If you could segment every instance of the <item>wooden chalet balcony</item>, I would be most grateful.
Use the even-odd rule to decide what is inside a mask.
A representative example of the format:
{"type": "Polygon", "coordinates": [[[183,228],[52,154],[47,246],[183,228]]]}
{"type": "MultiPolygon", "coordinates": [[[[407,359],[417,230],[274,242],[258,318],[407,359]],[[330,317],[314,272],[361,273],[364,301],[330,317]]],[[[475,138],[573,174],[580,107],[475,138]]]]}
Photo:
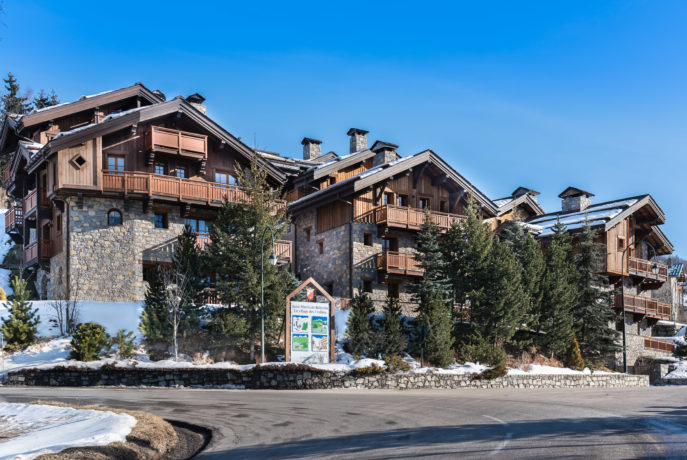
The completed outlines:
{"type": "Polygon", "coordinates": [[[38,196],[37,189],[34,189],[25,196],[23,200],[23,215],[25,216],[37,208],[38,202],[38,196]]]}
{"type": "Polygon", "coordinates": [[[628,257],[628,271],[630,275],[632,275],[660,282],[665,282],[668,278],[668,267],[663,264],[646,260],[633,257],[628,257]],[[656,274],[651,270],[654,264],[659,268],[656,274]]]}
{"type": "Polygon", "coordinates": [[[14,232],[18,232],[20,227],[23,225],[23,206],[13,206],[4,214],[5,226],[5,232],[8,233],[14,232]]]}
{"type": "Polygon", "coordinates": [[[50,240],[42,240],[36,241],[30,243],[24,247],[24,264],[28,265],[36,262],[39,260],[48,260],[53,254],[53,242],[50,240]]]}
{"type": "MultiPolygon", "coordinates": [[[[424,223],[426,214],[424,210],[415,208],[392,205],[383,205],[375,209],[375,220],[376,224],[399,228],[419,230],[424,223]]],[[[442,229],[448,229],[454,222],[457,223],[465,219],[465,216],[434,211],[430,211],[430,215],[433,221],[442,229]]]]}
{"type": "MultiPolygon", "coordinates": [[[[667,304],[654,299],[635,295],[625,294],[625,308],[626,312],[645,315],[646,317],[661,320],[671,320],[671,306],[667,304]]],[[[622,297],[620,293],[615,296],[615,305],[616,309],[622,309],[622,297]]]]}
{"type": "MultiPolygon", "coordinates": [[[[290,263],[292,260],[292,246],[291,241],[281,240],[275,242],[274,253],[278,260],[288,260],[290,263]]],[[[196,233],[196,245],[200,250],[204,250],[210,243],[210,235],[205,233],[196,233]]]]}
{"type": "Polygon", "coordinates": [[[414,258],[413,254],[409,254],[392,251],[384,251],[384,252],[377,254],[377,269],[392,274],[396,274],[412,276],[422,276],[424,271],[420,266],[418,261],[414,258]]]}
{"type": "Polygon", "coordinates": [[[9,161],[3,166],[3,181],[5,185],[11,180],[11,161],[7,160],[9,161]]]}
{"type": "Polygon", "coordinates": [[[191,201],[202,202],[212,205],[221,205],[225,198],[230,202],[235,203],[248,202],[247,192],[237,186],[198,181],[148,173],[132,172],[123,172],[103,170],[102,191],[107,192],[117,192],[126,195],[132,194],[158,198],[164,198],[182,201],[191,201]]]}
{"type": "Polygon", "coordinates": [[[670,341],[658,339],[650,337],[644,337],[644,348],[654,350],[672,353],[674,348],[674,343],[670,341]]]}
{"type": "Polygon", "coordinates": [[[155,126],[151,126],[146,133],[146,146],[147,150],[156,151],[164,153],[168,153],[200,159],[207,159],[207,136],[203,135],[155,126]]]}

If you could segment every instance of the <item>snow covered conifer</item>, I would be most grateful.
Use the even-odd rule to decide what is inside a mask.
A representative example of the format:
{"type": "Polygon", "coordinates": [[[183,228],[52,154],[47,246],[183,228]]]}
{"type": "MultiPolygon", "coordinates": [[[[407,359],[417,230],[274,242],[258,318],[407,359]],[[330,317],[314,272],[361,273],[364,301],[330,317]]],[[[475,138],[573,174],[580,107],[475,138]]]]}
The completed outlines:
{"type": "Polygon", "coordinates": [[[408,340],[405,327],[403,323],[403,319],[401,315],[401,307],[398,299],[394,297],[388,297],[383,308],[383,317],[381,321],[381,333],[383,338],[382,355],[387,356],[398,355],[406,350],[408,340]]]}
{"type": "Polygon", "coordinates": [[[37,332],[37,328],[40,318],[37,314],[37,309],[32,309],[31,305],[28,301],[29,293],[26,280],[16,276],[12,280],[12,287],[14,291],[13,299],[9,304],[9,316],[4,319],[0,328],[5,338],[7,348],[15,350],[23,348],[34,343],[37,332]]]}
{"type": "Polygon", "coordinates": [[[375,352],[373,344],[372,335],[376,333],[373,321],[374,306],[372,301],[367,293],[363,292],[355,295],[351,301],[351,312],[348,319],[347,326],[347,334],[350,340],[350,346],[352,354],[357,355],[367,355],[375,352]]]}

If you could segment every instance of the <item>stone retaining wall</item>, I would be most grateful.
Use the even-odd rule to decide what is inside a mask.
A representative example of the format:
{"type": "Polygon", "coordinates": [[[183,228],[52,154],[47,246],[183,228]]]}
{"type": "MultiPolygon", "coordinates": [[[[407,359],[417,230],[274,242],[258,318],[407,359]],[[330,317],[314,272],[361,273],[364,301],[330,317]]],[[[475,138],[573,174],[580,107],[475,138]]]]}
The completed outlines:
{"type": "Polygon", "coordinates": [[[471,388],[581,388],[586,387],[611,388],[649,386],[649,376],[616,374],[612,375],[534,375],[508,376],[490,380],[478,380],[469,375],[433,374],[390,374],[386,373],[368,374],[353,372],[332,372],[296,365],[292,366],[257,368],[246,371],[210,369],[137,369],[108,367],[98,370],[70,368],[38,369],[28,369],[8,374],[7,384],[15,385],[42,386],[150,386],[173,387],[218,386],[253,389],[320,389],[343,388],[381,389],[448,389],[471,388]]]}

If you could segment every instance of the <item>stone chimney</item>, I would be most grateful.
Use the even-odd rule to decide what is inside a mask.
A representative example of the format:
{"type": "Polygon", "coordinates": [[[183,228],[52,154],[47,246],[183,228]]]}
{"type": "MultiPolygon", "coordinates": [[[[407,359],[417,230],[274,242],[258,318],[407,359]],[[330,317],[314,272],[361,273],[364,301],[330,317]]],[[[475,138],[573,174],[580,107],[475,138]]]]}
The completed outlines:
{"type": "Polygon", "coordinates": [[[367,147],[367,134],[370,132],[365,130],[355,128],[351,128],[347,133],[348,136],[350,136],[350,153],[353,153],[365,150],[367,147]]]}
{"type": "Polygon", "coordinates": [[[574,187],[567,187],[559,196],[562,200],[562,212],[581,212],[588,208],[591,204],[590,196],[591,197],[595,195],[591,193],[574,187]]]}
{"type": "Polygon", "coordinates": [[[310,160],[319,157],[321,154],[321,147],[322,141],[316,139],[305,137],[301,143],[303,146],[303,159],[310,160]]]}
{"type": "Polygon", "coordinates": [[[156,89],[151,92],[158,97],[163,101],[166,101],[166,97],[164,93],[159,89],[156,89]]]}
{"type": "Polygon", "coordinates": [[[202,113],[206,115],[206,106],[202,103],[204,103],[206,99],[201,95],[198,93],[194,93],[186,98],[187,102],[188,102],[202,113]]]}
{"type": "Polygon", "coordinates": [[[530,195],[534,202],[537,202],[537,197],[540,193],[540,192],[524,187],[521,186],[512,192],[512,196],[514,200],[524,195],[530,195]]]}
{"type": "Polygon", "coordinates": [[[377,166],[383,164],[388,163],[397,159],[401,157],[394,151],[399,147],[394,144],[381,141],[375,141],[371,149],[375,154],[373,158],[373,166],[377,166]]]}

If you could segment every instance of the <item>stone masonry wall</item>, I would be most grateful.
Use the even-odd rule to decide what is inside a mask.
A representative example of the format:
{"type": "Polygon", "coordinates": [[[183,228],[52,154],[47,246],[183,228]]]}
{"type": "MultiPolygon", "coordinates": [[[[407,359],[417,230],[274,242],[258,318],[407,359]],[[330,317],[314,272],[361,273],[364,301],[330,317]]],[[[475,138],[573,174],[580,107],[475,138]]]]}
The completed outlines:
{"type": "Polygon", "coordinates": [[[364,374],[353,372],[333,372],[298,366],[292,369],[265,366],[254,368],[248,371],[209,369],[133,369],[109,367],[98,370],[61,368],[41,370],[29,369],[9,374],[7,383],[12,385],[41,386],[91,386],[100,385],[181,387],[204,386],[223,386],[233,388],[268,389],[320,389],[343,388],[381,389],[450,389],[475,388],[597,388],[645,387],[649,385],[649,376],[643,375],[610,374],[600,375],[537,375],[509,376],[488,380],[478,380],[469,375],[388,373],[364,374]]]}
{"type": "Polygon", "coordinates": [[[54,297],[68,290],[72,298],[107,301],[138,301],[144,298],[146,284],[143,280],[142,261],[169,262],[176,238],[183,230],[184,222],[178,207],[155,206],[155,210],[167,214],[168,228],[155,228],[153,220],[154,211],[150,208],[144,214],[141,201],[128,202],[128,209],[121,199],[91,198],[85,197],[81,206],[74,197],[66,199],[65,225],[63,251],[51,259],[51,269],[48,295],[54,297]],[[108,210],[117,209],[122,213],[122,225],[111,226],[107,224],[108,210]],[[65,265],[69,257],[69,270],[65,265]]]}
{"type": "Polygon", "coordinates": [[[326,289],[331,284],[333,288],[329,294],[338,297],[350,297],[349,266],[349,224],[343,225],[326,231],[322,233],[316,233],[316,214],[314,210],[301,214],[294,220],[296,237],[297,264],[296,273],[302,281],[311,277],[326,289]],[[319,241],[323,241],[323,254],[319,253],[319,241]],[[310,240],[308,241],[305,229],[310,227],[310,240]]]}

